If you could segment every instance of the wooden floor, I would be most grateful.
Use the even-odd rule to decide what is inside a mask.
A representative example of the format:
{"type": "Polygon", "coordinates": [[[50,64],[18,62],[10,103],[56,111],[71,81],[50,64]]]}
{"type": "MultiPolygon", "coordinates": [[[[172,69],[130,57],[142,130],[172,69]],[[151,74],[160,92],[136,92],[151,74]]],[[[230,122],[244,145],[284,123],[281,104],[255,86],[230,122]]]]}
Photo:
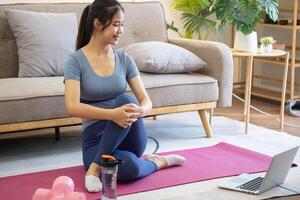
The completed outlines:
{"type": "MultiPolygon", "coordinates": [[[[269,100],[258,98],[251,98],[251,105],[263,111],[272,115],[272,117],[267,116],[256,111],[251,108],[250,123],[260,126],[275,130],[280,131],[280,122],[276,119],[279,119],[280,106],[279,102],[276,102],[269,100]]],[[[219,116],[225,116],[233,119],[242,120],[243,103],[234,97],[233,98],[233,103],[231,108],[218,108],[214,110],[214,115],[219,116]]],[[[284,127],[284,131],[292,135],[299,136],[300,138],[300,117],[293,117],[285,113],[285,123],[287,123],[297,127],[298,128],[285,124],[284,127]]]]}

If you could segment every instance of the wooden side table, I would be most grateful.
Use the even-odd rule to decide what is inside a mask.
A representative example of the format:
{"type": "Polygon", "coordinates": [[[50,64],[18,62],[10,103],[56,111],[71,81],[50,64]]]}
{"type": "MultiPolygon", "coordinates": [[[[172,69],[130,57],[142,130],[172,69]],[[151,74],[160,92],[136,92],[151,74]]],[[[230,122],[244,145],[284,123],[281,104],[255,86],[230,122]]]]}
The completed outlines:
{"type": "Polygon", "coordinates": [[[280,126],[281,130],[283,130],[284,118],[284,114],[285,98],[286,88],[288,69],[289,56],[289,52],[284,51],[280,50],[274,50],[273,49],[271,53],[261,53],[259,49],[255,52],[250,52],[238,51],[234,49],[232,49],[232,53],[233,57],[237,57],[242,58],[246,60],[246,79],[245,92],[244,115],[245,129],[245,133],[248,133],[250,116],[250,112],[251,90],[252,86],[253,64],[253,59],[256,57],[264,58],[283,57],[285,58],[285,62],[284,69],[282,84],[281,99],[280,120],[280,126]]]}

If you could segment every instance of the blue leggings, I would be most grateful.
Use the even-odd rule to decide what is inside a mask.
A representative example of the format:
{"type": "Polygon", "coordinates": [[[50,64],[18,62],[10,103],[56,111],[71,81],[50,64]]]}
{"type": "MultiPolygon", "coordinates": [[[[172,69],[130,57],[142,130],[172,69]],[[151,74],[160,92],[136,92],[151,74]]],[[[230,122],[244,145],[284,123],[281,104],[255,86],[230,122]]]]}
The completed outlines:
{"type": "MultiPolygon", "coordinates": [[[[157,166],[151,161],[144,160],[140,158],[146,148],[147,140],[147,135],[144,126],[143,119],[140,118],[127,128],[121,127],[112,121],[100,120],[89,126],[83,130],[83,142],[82,146],[83,152],[83,160],[85,169],[87,170],[92,162],[99,164],[101,159],[101,155],[105,154],[114,155],[116,158],[124,160],[124,164],[118,166],[118,181],[130,181],[149,175],[157,169],[157,166]]],[[[115,102],[115,107],[119,107],[125,104],[132,103],[137,104],[137,101],[129,95],[125,94],[118,96],[115,102]]]]}

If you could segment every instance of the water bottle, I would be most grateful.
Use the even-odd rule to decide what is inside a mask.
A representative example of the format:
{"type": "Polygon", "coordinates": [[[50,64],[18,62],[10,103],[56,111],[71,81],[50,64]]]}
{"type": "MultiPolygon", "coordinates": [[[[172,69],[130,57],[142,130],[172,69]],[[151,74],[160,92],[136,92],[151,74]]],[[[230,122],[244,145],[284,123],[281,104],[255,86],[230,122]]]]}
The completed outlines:
{"type": "Polygon", "coordinates": [[[102,200],[116,200],[117,198],[117,193],[116,188],[117,178],[118,164],[122,164],[123,162],[123,160],[119,160],[114,157],[110,155],[102,155],[102,159],[100,164],[101,166],[101,172],[102,192],[102,200]]]}

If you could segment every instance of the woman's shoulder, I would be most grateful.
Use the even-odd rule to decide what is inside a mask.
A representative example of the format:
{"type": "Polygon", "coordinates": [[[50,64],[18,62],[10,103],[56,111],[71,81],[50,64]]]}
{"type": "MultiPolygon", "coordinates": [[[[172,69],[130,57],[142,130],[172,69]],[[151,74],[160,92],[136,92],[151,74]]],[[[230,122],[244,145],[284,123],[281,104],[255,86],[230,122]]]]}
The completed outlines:
{"type": "Polygon", "coordinates": [[[125,54],[125,53],[122,48],[114,48],[115,51],[118,56],[124,56],[125,54]]]}
{"type": "Polygon", "coordinates": [[[76,60],[81,58],[81,50],[79,50],[81,49],[77,50],[68,55],[69,59],[70,58],[76,59],[76,60]]]}
{"type": "Polygon", "coordinates": [[[77,64],[81,63],[82,57],[80,48],[79,50],[77,50],[71,53],[67,56],[66,61],[67,62],[75,64],[77,64]]]}
{"type": "Polygon", "coordinates": [[[79,67],[81,62],[81,58],[82,60],[80,53],[81,53],[80,50],[77,50],[71,53],[66,57],[65,64],[65,68],[68,67],[73,67],[77,66],[79,67]]]}
{"type": "Polygon", "coordinates": [[[121,48],[115,48],[115,50],[118,55],[123,57],[124,58],[130,57],[131,56],[127,53],[121,48]]]}
{"type": "Polygon", "coordinates": [[[133,59],[132,57],[121,48],[116,48],[115,51],[116,53],[119,57],[120,58],[124,61],[127,62],[133,59]]]}

